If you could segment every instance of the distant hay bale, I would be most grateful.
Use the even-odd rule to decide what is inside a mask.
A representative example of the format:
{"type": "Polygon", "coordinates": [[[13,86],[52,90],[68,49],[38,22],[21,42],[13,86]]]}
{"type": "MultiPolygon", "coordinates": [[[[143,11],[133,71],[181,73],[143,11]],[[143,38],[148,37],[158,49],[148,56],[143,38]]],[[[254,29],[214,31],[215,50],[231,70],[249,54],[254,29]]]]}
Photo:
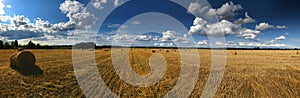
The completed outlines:
{"type": "Polygon", "coordinates": [[[104,51],[108,51],[107,47],[106,49],[105,47],[104,51]]]}
{"type": "Polygon", "coordinates": [[[94,49],[92,48],[90,48],[89,51],[94,51],[94,49]]]}
{"type": "Polygon", "coordinates": [[[157,51],[153,49],[151,50],[153,53],[157,51]]]}
{"type": "Polygon", "coordinates": [[[38,75],[43,73],[43,72],[36,64],[35,66],[36,59],[33,53],[32,53],[28,51],[22,51],[18,52],[14,54],[10,57],[10,67],[15,70],[24,75],[38,75]]]}
{"type": "Polygon", "coordinates": [[[299,55],[299,52],[297,50],[297,55],[299,55]]]}
{"type": "Polygon", "coordinates": [[[18,48],[17,52],[18,50],[19,52],[24,50],[24,48],[18,48]]]}
{"type": "Polygon", "coordinates": [[[236,51],[232,51],[230,52],[234,55],[238,55],[236,51]]]}
{"type": "Polygon", "coordinates": [[[166,50],[166,52],[169,52],[169,50],[166,50]]]}

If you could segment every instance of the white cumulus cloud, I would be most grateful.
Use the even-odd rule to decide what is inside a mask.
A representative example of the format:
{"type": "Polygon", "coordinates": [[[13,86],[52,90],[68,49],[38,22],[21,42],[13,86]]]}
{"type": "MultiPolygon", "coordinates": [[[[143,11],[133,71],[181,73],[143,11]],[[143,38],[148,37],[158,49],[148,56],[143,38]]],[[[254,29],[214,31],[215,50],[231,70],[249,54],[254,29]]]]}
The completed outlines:
{"type": "MultiPolygon", "coordinates": [[[[79,29],[89,29],[95,24],[95,20],[97,20],[97,18],[92,14],[88,11],[87,10],[84,6],[84,5],[77,1],[67,0],[61,4],[59,8],[64,13],[68,15],[66,15],[69,19],[70,20],[66,23],[61,23],[56,25],[58,26],[56,27],[61,27],[59,25],[64,25],[73,26],[79,29]]],[[[105,0],[102,2],[106,2],[105,0]]]]}
{"type": "Polygon", "coordinates": [[[10,5],[6,5],[6,9],[7,8],[9,9],[13,7],[10,5]]]}
{"type": "Polygon", "coordinates": [[[243,28],[241,24],[236,24],[226,20],[221,20],[220,22],[212,23],[208,23],[204,20],[202,18],[197,17],[194,21],[193,26],[190,27],[189,34],[198,34],[202,35],[207,36],[221,37],[229,35],[236,35],[240,37],[242,37],[246,39],[255,39],[257,35],[261,33],[260,31],[256,30],[249,29],[247,28],[243,28]]]}
{"type": "Polygon", "coordinates": [[[202,5],[197,2],[194,2],[190,3],[190,4],[188,8],[188,12],[194,14],[195,15],[199,13],[205,13],[208,9],[209,11],[209,7],[205,6],[202,5]]]}
{"type": "Polygon", "coordinates": [[[197,45],[207,45],[208,44],[208,40],[204,40],[196,42],[197,45]]]}
{"type": "Polygon", "coordinates": [[[274,28],[279,29],[284,29],[288,27],[284,26],[278,26],[270,25],[269,23],[263,22],[262,24],[261,22],[258,26],[257,24],[255,28],[258,30],[266,30],[274,28]]]}
{"type": "Polygon", "coordinates": [[[67,14],[74,14],[80,12],[84,7],[84,5],[77,1],[69,0],[67,0],[61,4],[59,8],[61,11],[67,14]]]}
{"type": "Polygon", "coordinates": [[[236,15],[235,12],[239,10],[243,9],[241,5],[236,5],[232,2],[227,3],[223,4],[220,8],[216,9],[211,9],[206,13],[206,17],[213,17],[215,15],[220,16],[218,17],[222,20],[227,20],[232,18],[236,15]]]}
{"type": "Polygon", "coordinates": [[[286,38],[287,35],[288,37],[288,33],[286,33],[282,35],[273,39],[274,40],[269,41],[268,44],[274,44],[279,41],[285,40],[286,38]]]}
{"type": "Polygon", "coordinates": [[[245,15],[246,18],[242,19],[244,18],[240,18],[233,23],[237,24],[244,24],[253,23],[256,21],[248,15],[248,12],[246,12],[245,15]]]}
{"type": "Polygon", "coordinates": [[[235,12],[242,9],[242,6],[240,5],[236,5],[232,2],[230,2],[223,4],[220,8],[216,9],[210,8],[207,6],[205,6],[198,2],[193,2],[189,4],[188,8],[188,12],[194,14],[194,15],[197,14],[204,14],[207,18],[211,18],[215,16],[217,16],[222,20],[227,20],[231,19],[236,15],[235,12]]]}
{"type": "Polygon", "coordinates": [[[285,40],[287,38],[284,36],[279,36],[281,37],[277,37],[274,39],[279,40],[285,40]]]}
{"type": "Polygon", "coordinates": [[[93,7],[94,7],[100,10],[104,8],[103,5],[104,4],[108,3],[107,2],[107,0],[95,0],[94,4],[93,2],[93,7]]]}

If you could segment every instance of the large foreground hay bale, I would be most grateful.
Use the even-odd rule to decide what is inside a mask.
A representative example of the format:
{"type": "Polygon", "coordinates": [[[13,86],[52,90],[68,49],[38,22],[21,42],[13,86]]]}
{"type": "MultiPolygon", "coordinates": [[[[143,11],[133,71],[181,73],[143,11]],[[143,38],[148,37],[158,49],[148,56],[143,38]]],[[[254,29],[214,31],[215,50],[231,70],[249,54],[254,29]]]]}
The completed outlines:
{"type": "Polygon", "coordinates": [[[33,53],[32,53],[28,51],[20,51],[14,54],[10,57],[10,67],[15,70],[24,75],[38,75],[43,73],[43,72],[36,64],[35,66],[36,59],[33,53]]]}

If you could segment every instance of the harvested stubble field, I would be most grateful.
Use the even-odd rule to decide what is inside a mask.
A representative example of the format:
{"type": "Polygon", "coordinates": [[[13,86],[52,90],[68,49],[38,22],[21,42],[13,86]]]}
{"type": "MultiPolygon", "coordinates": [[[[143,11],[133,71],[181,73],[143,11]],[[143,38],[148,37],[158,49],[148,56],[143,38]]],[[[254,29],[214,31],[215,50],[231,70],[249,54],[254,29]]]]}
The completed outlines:
{"type": "MultiPolygon", "coordinates": [[[[222,81],[216,93],[215,97],[272,97],[295,98],[300,96],[300,55],[297,55],[297,51],[291,50],[236,50],[237,54],[236,56],[233,50],[227,50],[227,61],[225,73],[222,81]]],[[[17,50],[0,50],[0,97],[15,96],[21,97],[58,96],[77,96],[84,96],[76,80],[72,62],[72,50],[27,50],[34,53],[37,61],[36,64],[44,71],[43,75],[37,77],[23,76],[17,72],[9,68],[9,57],[17,50]]],[[[167,64],[167,68],[165,74],[158,83],[150,87],[139,87],[133,86],[121,80],[120,79],[115,72],[112,63],[111,53],[110,48],[107,52],[103,49],[94,51],[82,50],[88,52],[95,52],[95,54],[98,69],[106,84],[116,95],[124,97],[161,97],[170,91],[177,81],[180,74],[181,59],[178,50],[170,49],[168,53],[165,49],[156,49],[155,53],[160,53],[165,57],[167,64]]],[[[129,60],[132,68],[137,74],[144,75],[150,73],[149,58],[153,54],[152,49],[132,49],[130,53],[129,60]]],[[[199,79],[190,97],[200,97],[208,77],[210,71],[211,55],[211,50],[204,50],[200,49],[199,51],[201,67],[200,68],[199,79]]]]}

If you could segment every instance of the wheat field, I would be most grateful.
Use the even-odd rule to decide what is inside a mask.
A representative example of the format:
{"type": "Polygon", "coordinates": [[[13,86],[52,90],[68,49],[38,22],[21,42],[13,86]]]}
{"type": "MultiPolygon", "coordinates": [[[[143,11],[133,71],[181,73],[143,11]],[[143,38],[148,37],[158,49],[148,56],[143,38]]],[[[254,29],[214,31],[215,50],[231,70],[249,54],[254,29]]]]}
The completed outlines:
{"type": "MultiPolygon", "coordinates": [[[[242,97],[271,97],[296,98],[300,96],[300,55],[297,55],[297,50],[227,50],[226,67],[223,79],[215,95],[216,98],[231,97],[241,98],[242,97]]],[[[33,52],[37,60],[36,64],[45,72],[40,76],[24,76],[9,68],[9,57],[17,50],[0,50],[0,96],[5,97],[17,96],[18,97],[48,97],[52,96],[61,97],[85,97],[76,80],[72,60],[72,50],[26,50],[33,52]]],[[[176,83],[180,74],[181,62],[180,52],[176,49],[168,49],[168,53],[165,49],[155,49],[155,53],[163,55],[166,60],[167,66],[165,74],[157,84],[147,87],[139,87],[131,85],[121,80],[115,72],[112,61],[111,50],[105,51],[102,49],[93,51],[83,50],[88,53],[95,53],[95,58],[99,72],[108,88],[115,94],[122,97],[161,97],[168,93],[176,83]]],[[[129,57],[130,65],[135,72],[140,75],[147,75],[151,70],[149,63],[149,59],[153,53],[151,49],[137,48],[139,49],[130,49],[129,57]]],[[[199,49],[199,60],[201,65],[200,68],[197,83],[189,97],[200,97],[211,69],[211,50],[199,49]]],[[[100,95],[105,97],[105,93],[100,95]]]]}

